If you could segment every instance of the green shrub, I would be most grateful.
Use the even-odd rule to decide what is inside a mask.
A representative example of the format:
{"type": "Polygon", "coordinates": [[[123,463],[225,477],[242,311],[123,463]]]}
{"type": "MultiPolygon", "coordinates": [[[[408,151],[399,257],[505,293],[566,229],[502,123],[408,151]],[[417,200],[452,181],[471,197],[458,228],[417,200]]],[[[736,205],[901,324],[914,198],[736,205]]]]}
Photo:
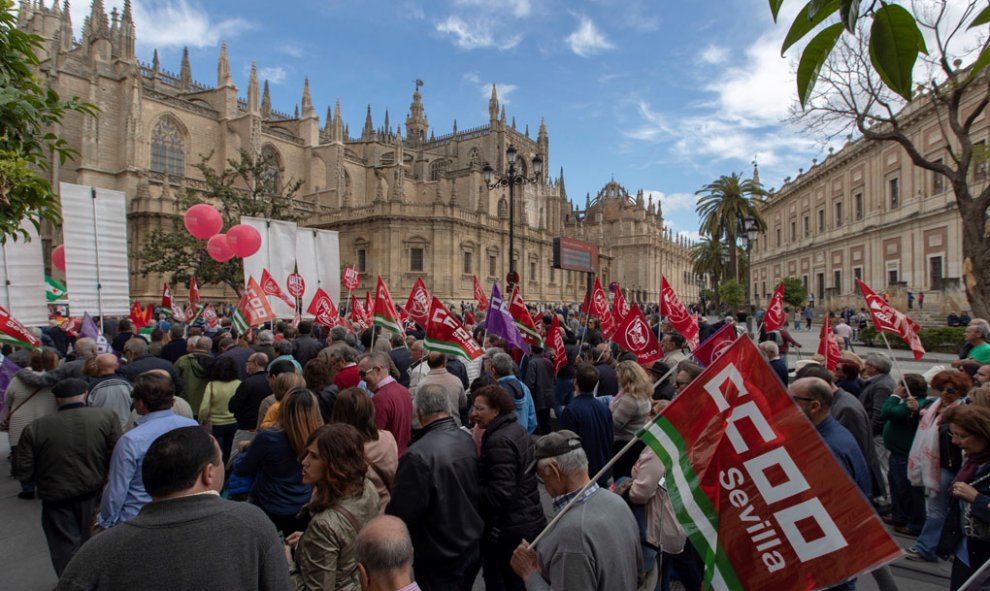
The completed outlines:
{"type": "MultiPolygon", "coordinates": [[[[918,334],[924,348],[930,352],[937,352],[956,353],[964,341],[965,327],[939,327],[921,329],[918,334]]],[[[859,338],[867,347],[885,347],[883,339],[872,326],[860,330],[859,338]]],[[[908,345],[901,338],[891,334],[886,338],[892,349],[909,349],[908,345]]]]}

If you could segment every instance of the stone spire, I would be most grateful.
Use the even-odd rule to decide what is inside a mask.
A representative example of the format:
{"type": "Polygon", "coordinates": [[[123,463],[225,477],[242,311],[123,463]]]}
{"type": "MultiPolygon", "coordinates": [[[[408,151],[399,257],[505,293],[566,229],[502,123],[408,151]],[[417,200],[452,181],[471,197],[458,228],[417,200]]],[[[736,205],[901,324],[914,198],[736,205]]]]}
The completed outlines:
{"type": "Polygon", "coordinates": [[[502,105],[501,107],[500,122],[499,120],[500,125],[503,129],[506,125],[506,112],[505,105],[502,105]]]}
{"type": "Polygon", "coordinates": [[[752,162],[753,167],[753,171],[752,180],[754,185],[758,187],[762,188],[759,175],[758,164],[755,158],[752,162]]]}
{"type": "Polygon", "coordinates": [[[61,21],[60,26],[60,47],[62,51],[70,51],[73,47],[73,31],[69,4],[69,0],[64,0],[63,7],[60,16],[61,21]]]}
{"type": "Polygon", "coordinates": [[[454,118],[453,123],[452,133],[456,135],[458,133],[458,129],[457,120],[455,119],[454,118]]]}
{"type": "Polygon", "coordinates": [[[340,99],[338,98],[335,105],[333,117],[333,132],[331,138],[333,142],[344,142],[344,132],[340,106],[340,99]]]}
{"type": "Polygon", "coordinates": [[[559,184],[559,193],[562,198],[566,198],[566,193],[564,175],[564,170],[562,165],[560,169],[559,181],[558,186],[559,184]]]}
{"type": "MultiPolygon", "coordinates": [[[[180,69],[180,80],[183,90],[187,91],[191,89],[192,85],[192,80],[190,60],[188,47],[187,46],[183,48],[183,54],[180,69]]],[[[252,63],[252,75],[254,75],[254,67],[252,63]]]]}
{"type": "Polygon", "coordinates": [[[314,107],[311,98],[308,76],[304,80],[304,86],[301,104],[302,104],[302,118],[315,118],[316,116],[314,107]]]}
{"type": "Polygon", "coordinates": [[[386,138],[391,135],[391,130],[389,116],[389,112],[387,108],[386,109],[384,119],[384,129],[386,138]]]}
{"type": "Polygon", "coordinates": [[[260,116],[261,111],[260,106],[259,90],[256,63],[252,62],[251,67],[247,92],[247,103],[249,115],[260,116]]]}
{"type": "Polygon", "coordinates": [[[493,82],[489,104],[490,128],[492,129],[496,128],[498,119],[499,105],[495,83],[493,82]]]}
{"type": "Polygon", "coordinates": [[[366,113],[366,117],[363,129],[362,130],[362,139],[366,140],[371,139],[374,133],[372,118],[372,113],[370,104],[368,104],[366,113]]]}
{"type": "Polygon", "coordinates": [[[429,124],[424,112],[424,107],[421,100],[421,94],[419,90],[422,81],[417,80],[412,102],[405,123],[406,130],[409,143],[414,146],[426,141],[429,124]]]}
{"type": "Polygon", "coordinates": [[[92,38],[105,38],[109,37],[110,31],[107,14],[105,12],[103,0],[93,0],[91,5],[90,22],[90,27],[92,38]]]}
{"type": "Polygon", "coordinates": [[[234,86],[231,75],[226,42],[223,42],[221,48],[217,70],[217,87],[232,87],[234,86]]]}
{"type": "Polygon", "coordinates": [[[264,81],[261,105],[261,115],[263,119],[270,119],[271,117],[272,108],[268,81],[264,81]]]}
{"type": "MultiPolygon", "coordinates": [[[[133,18],[133,14],[131,4],[131,0],[125,0],[121,17],[118,35],[118,52],[121,58],[128,60],[135,60],[135,55],[136,30],[133,18]]],[[[68,3],[66,1],[66,9],[68,3]]]]}
{"type": "Polygon", "coordinates": [[[158,50],[154,49],[153,53],[152,66],[152,79],[156,79],[159,77],[160,69],[160,63],[159,59],[158,50]]]}
{"type": "Polygon", "coordinates": [[[332,132],[333,126],[333,119],[332,106],[328,105],[327,110],[324,128],[324,133],[329,136],[332,132]]]}
{"type": "Polygon", "coordinates": [[[517,128],[516,122],[516,118],[517,117],[513,116],[511,126],[513,130],[516,130],[517,128]]]}

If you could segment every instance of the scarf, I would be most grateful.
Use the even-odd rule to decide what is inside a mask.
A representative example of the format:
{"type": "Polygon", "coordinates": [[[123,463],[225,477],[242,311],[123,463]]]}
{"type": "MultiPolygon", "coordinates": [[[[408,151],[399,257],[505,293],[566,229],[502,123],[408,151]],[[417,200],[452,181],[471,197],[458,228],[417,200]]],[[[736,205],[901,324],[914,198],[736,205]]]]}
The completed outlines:
{"type": "Polygon", "coordinates": [[[990,461],[990,448],[980,453],[967,456],[960,470],[955,477],[952,482],[955,483],[959,482],[968,483],[974,478],[980,466],[990,461]]]}
{"type": "Polygon", "coordinates": [[[910,450],[908,460],[908,478],[912,485],[925,488],[927,496],[932,497],[938,494],[940,486],[940,464],[938,442],[941,400],[937,399],[934,403],[921,411],[921,419],[910,450]]]}

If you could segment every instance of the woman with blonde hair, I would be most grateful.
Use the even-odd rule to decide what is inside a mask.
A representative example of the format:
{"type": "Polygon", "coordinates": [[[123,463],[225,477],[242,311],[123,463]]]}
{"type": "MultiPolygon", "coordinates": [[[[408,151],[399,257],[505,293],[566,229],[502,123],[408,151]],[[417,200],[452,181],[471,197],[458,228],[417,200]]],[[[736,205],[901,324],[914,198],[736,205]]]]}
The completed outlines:
{"type": "Polygon", "coordinates": [[[303,482],[300,460],[305,453],[307,442],[312,433],[318,430],[322,423],[317,401],[314,395],[304,388],[293,388],[283,399],[277,422],[272,428],[263,430],[257,434],[245,453],[238,456],[233,469],[237,476],[255,478],[250,493],[250,501],[260,507],[284,535],[304,529],[306,522],[297,515],[310,499],[311,487],[303,482]]]}
{"type": "MultiPolygon", "coordinates": [[[[617,454],[627,444],[636,437],[637,433],[649,420],[653,390],[651,382],[644,370],[635,361],[627,360],[619,363],[616,368],[619,385],[619,392],[612,400],[609,407],[612,414],[613,430],[613,455],[617,454]]],[[[614,463],[612,470],[613,478],[617,480],[622,477],[629,477],[633,466],[644,446],[643,442],[638,441],[614,463]]]]}
{"type": "Polygon", "coordinates": [[[272,395],[263,400],[259,409],[259,430],[270,428],[277,423],[282,401],[288,392],[298,388],[306,388],[305,378],[301,374],[293,372],[284,372],[277,375],[272,381],[272,395]]]}
{"type": "Polygon", "coordinates": [[[361,388],[354,387],[346,389],[339,393],[332,412],[331,422],[352,425],[363,439],[365,458],[368,463],[367,476],[374,484],[380,500],[380,512],[383,513],[390,499],[390,491],[394,482],[398,461],[397,443],[390,431],[378,429],[375,423],[374,407],[371,398],[361,388]]]}
{"type": "Polygon", "coordinates": [[[366,476],[368,468],[364,452],[364,441],[357,429],[347,424],[330,424],[310,434],[302,461],[304,483],[313,487],[312,499],[306,508],[311,517],[304,532],[297,531],[286,538],[288,559],[296,589],[300,591],[360,591],[354,541],[362,526],[379,514],[379,498],[374,485],[366,476]]]}

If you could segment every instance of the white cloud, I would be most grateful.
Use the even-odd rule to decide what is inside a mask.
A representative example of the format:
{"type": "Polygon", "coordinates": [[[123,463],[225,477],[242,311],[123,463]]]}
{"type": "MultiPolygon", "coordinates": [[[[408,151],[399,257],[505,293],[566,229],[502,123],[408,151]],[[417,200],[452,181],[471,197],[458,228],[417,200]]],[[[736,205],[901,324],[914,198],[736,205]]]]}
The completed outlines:
{"type": "Polygon", "coordinates": [[[278,51],[287,55],[294,58],[302,58],[305,54],[303,49],[298,45],[290,43],[286,43],[278,47],[278,51]]]}
{"type": "Polygon", "coordinates": [[[532,9],[532,4],[530,0],[504,0],[501,2],[492,2],[492,0],[455,0],[455,5],[485,10],[492,12],[504,13],[503,8],[507,9],[510,14],[517,18],[522,18],[530,16],[532,9]]]}
{"type": "Polygon", "coordinates": [[[517,46],[522,39],[521,35],[497,36],[492,32],[491,24],[485,19],[478,18],[466,19],[456,15],[452,15],[436,25],[435,30],[439,33],[451,39],[457,47],[467,50],[480,49],[490,49],[507,50],[517,46]]]}
{"type": "Polygon", "coordinates": [[[280,66],[272,66],[270,67],[263,67],[259,68],[258,73],[259,80],[263,81],[267,80],[271,84],[280,84],[286,80],[287,72],[285,68],[280,66]]]}
{"type": "Polygon", "coordinates": [[[572,52],[581,57],[588,57],[609,50],[616,48],[597,27],[591,19],[586,16],[579,16],[579,24],[576,30],[566,37],[565,41],[570,48],[572,52]]]}
{"type": "Polygon", "coordinates": [[[726,62],[728,58],[728,53],[726,49],[712,44],[705,48],[701,53],[699,57],[701,62],[706,64],[717,65],[726,62]]]}
{"type": "Polygon", "coordinates": [[[425,17],[425,12],[421,5],[416,2],[410,1],[399,3],[398,8],[398,14],[402,17],[409,18],[415,20],[423,20],[425,17]]]}
{"type": "Polygon", "coordinates": [[[691,212],[695,211],[697,196],[691,193],[674,193],[668,194],[662,191],[652,190],[644,190],[644,194],[649,201],[654,203],[659,202],[661,206],[661,210],[664,215],[674,212],[681,211],[687,211],[691,212]]]}

